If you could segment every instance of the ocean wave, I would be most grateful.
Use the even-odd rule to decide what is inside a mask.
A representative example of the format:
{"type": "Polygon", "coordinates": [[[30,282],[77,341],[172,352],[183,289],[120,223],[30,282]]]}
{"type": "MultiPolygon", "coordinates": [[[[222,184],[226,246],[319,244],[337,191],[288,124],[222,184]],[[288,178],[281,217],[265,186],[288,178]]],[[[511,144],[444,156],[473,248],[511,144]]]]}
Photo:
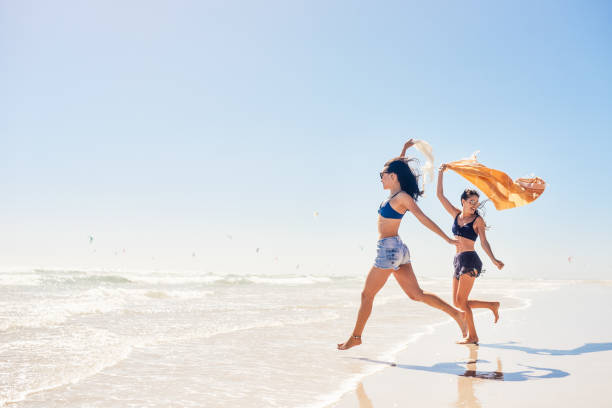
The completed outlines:
{"type": "Polygon", "coordinates": [[[238,275],[234,274],[224,275],[207,273],[209,274],[197,275],[147,275],[129,276],[130,281],[136,283],[154,285],[187,285],[191,284],[212,285],[247,285],[251,284],[264,285],[296,286],[329,283],[342,280],[361,281],[361,277],[302,275],[260,275],[256,274],[238,275]]]}
{"type": "Polygon", "coordinates": [[[0,302],[0,307],[3,311],[3,317],[0,321],[0,331],[21,328],[41,328],[63,324],[74,316],[92,314],[102,314],[126,310],[131,310],[138,306],[153,304],[156,302],[165,301],[197,299],[214,294],[214,291],[206,290],[162,290],[114,288],[98,287],[68,296],[58,296],[40,297],[20,302],[0,302]]]}
{"type": "Polygon", "coordinates": [[[247,285],[251,284],[262,285],[270,285],[293,286],[321,284],[343,281],[354,281],[363,282],[365,276],[343,275],[283,274],[223,274],[207,272],[153,271],[92,270],[66,269],[55,268],[51,269],[38,268],[21,272],[16,271],[6,272],[0,272],[0,286],[85,286],[145,284],[150,285],[228,285],[247,285]]]}
{"type": "Polygon", "coordinates": [[[119,298],[128,301],[134,301],[143,300],[147,301],[151,299],[195,299],[214,294],[214,291],[206,290],[179,290],[157,289],[138,289],[116,288],[95,288],[85,292],[88,296],[102,300],[106,300],[110,298],[119,298]]]}
{"type": "Polygon", "coordinates": [[[1,359],[0,368],[9,369],[11,373],[6,382],[0,383],[0,406],[22,401],[31,394],[56,388],[88,378],[122,361],[128,357],[134,346],[133,341],[123,338],[104,329],[84,328],[78,328],[59,338],[53,336],[41,337],[36,339],[24,340],[6,344],[0,354],[1,359]],[[7,359],[6,353],[12,357],[7,359]]]}
{"type": "Polygon", "coordinates": [[[111,301],[103,302],[98,299],[89,299],[76,297],[71,299],[59,298],[36,299],[29,302],[3,302],[0,306],[4,310],[5,316],[0,322],[0,331],[4,331],[21,328],[40,328],[59,325],[64,323],[71,317],[77,315],[99,313],[106,313],[115,311],[121,308],[121,301],[111,301]]]}
{"type": "Polygon", "coordinates": [[[117,284],[128,284],[133,282],[133,281],[123,276],[115,275],[89,275],[85,276],[45,276],[40,279],[41,283],[46,284],[71,285],[71,284],[78,285],[87,285],[104,283],[117,284]]]}
{"type": "Polygon", "coordinates": [[[230,335],[234,333],[252,330],[300,326],[312,324],[317,324],[338,319],[341,316],[335,312],[328,311],[314,316],[278,316],[252,321],[248,321],[232,323],[226,322],[222,324],[206,325],[200,326],[191,324],[183,327],[175,326],[169,331],[160,336],[156,336],[156,340],[151,340],[148,344],[163,344],[196,339],[206,339],[222,335],[230,335]]]}
{"type": "Polygon", "coordinates": [[[40,275],[33,273],[0,273],[0,286],[38,286],[40,283],[40,275]]]}

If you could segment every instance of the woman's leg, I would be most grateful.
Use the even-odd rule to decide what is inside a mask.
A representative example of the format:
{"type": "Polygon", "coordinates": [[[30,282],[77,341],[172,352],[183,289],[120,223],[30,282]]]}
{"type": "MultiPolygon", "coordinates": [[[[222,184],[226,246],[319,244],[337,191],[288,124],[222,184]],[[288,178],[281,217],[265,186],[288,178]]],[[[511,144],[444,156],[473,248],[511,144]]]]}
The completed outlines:
{"type": "Polygon", "coordinates": [[[468,299],[470,293],[476,278],[464,272],[460,277],[455,301],[459,308],[464,311],[469,331],[468,336],[464,341],[460,342],[462,344],[478,344],[478,338],[474,324],[473,315],[468,299]]]}
{"type": "Polygon", "coordinates": [[[497,322],[499,318],[499,309],[500,303],[498,302],[487,301],[473,300],[468,300],[469,307],[472,309],[477,308],[486,308],[491,310],[494,315],[494,323],[498,323],[497,322]]]}
{"type": "MultiPolygon", "coordinates": [[[[468,300],[468,304],[471,309],[480,308],[487,308],[491,310],[494,315],[494,323],[497,323],[499,316],[499,309],[500,303],[498,302],[485,301],[473,300],[468,300]]],[[[457,297],[458,285],[459,281],[453,277],[452,280],[453,296],[453,304],[455,307],[459,307],[459,304],[457,302],[457,297]]]]}
{"type": "Polygon", "coordinates": [[[458,286],[459,280],[454,277],[454,275],[453,274],[452,283],[452,295],[453,305],[458,308],[459,308],[459,304],[457,302],[457,298],[458,286]]]}
{"type": "Polygon", "coordinates": [[[392,271],[391,269],[383,269],[372,267],[367,277],[361,296],[361,305],[358,313],[357,320],[352,335],[346,342],[338,344],[338,349],[345,350],[357,345],[361,344],[361,335],[365,325],[371,313],[374,298],[376,294],[385,284],[392,271]]]}
{"type": "Polygon", "coordinates": [[[403,290],[412,300],[423,302],[430,306],[443,311],[453,317],[459,326],[464,337],[467,335],[467,328],[464,316],[462,312],[454,308],[440,298],[436,295],[431,293],[425,292],[421,289],[415,276],[412,267],[410,263],[399,266],[398,270],[393,272],[396,279],[403,290]]]}

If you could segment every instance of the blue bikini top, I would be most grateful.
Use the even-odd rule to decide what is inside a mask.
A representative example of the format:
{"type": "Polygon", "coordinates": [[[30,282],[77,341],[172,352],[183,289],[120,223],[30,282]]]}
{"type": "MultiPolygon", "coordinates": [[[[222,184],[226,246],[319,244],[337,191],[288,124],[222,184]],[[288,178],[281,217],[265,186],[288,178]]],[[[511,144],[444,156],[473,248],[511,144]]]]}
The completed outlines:
{"type": "Polygon", "coordinates": [[[379,214],[384,218],[397,219],[401,219],[405,215],[398,212],[391,207],[390,202],[391,199],[401,192],[402,191],[400,191],[395,194],[386,200],[382,202],[378,210],[378,214],[379,214]]]}
{"type": "Polygon", "coordinates": [[[475,241],[478,237],[478,235],[473,228],[473,224],[479,215],[477,213],[474,219],[470,222],[460,227],[457,220],[460,212],[455,218],[452,228],[452,231],[455,236],[459,236],[475,241]]]}

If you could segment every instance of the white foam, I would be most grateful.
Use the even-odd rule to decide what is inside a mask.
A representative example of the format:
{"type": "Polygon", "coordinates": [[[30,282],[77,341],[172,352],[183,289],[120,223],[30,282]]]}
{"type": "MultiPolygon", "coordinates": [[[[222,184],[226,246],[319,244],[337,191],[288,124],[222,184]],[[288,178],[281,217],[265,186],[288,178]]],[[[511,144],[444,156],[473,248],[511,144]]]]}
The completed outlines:
{"type": "Polygon", "coordinates": [[[278,278],[266,277],[251,276],[249,277],[243,278],[244,280],[255,283],[260,283],[278,285],[307,285],[319,283],[323,283],[332,282],[332,280],[328,277],[302,276],[290,277],[282,277],[278,278]]]}
{"type": "MultiPolygon", "coordinates": [[[[294,405],[294,401],[305,401],[304,406],[320,407],[329,405],[353,389],[361,379],[386,367],[378,364],[358,364],[358,374],[341,361],[314,361],[300,373],[300,380],[296,382],[294,353],[285,350],[284,335],[305,332],[314,341],[299,343],[303,348],[299,362],[307,361],[311,353],[325,353],[329,345],[321,342],[340,324],[350,330],[358,307],[362,276],[265,275],[257,274],[233,275],[187,272],[50,271],[44,270],[29,275],[42,278],[42,287],[1,287],[0,329],[17,328],[2,334],[8,339],[0,345],[0,357],[20,351],[27,366],[6,357],[0,367],[0,403],[25,398],[32,392],[53,388],[70,382],[81,381],[124,358],[134,346],[148,354],[152,350],[171,350],[185,358],[205,361],[213,350],[219,351],[220,358],[232,357],[223,363],[237,367],[259,357],[266,356],[274,361],[261,361],[262,367],[273,367],[271,381],[288,389],[294,396],[275,397],[274,393],[260,395],[262,401],[283,401],[284,406],[294,405]],[[330,371],[332,380],[320,385],[321,395],[316,395],[317,388],[299,383],[302,379],[316,381],[322,369],[330,371]],[[245,348],[243,356],[239,355],[244,341],[261,341],[269,346],[266,352],[245,348]],[[33,362],[45,359],[56,365],[57,373],[33,362]],[[1,379],[3,371],[12,378],[12,394],[2,385],[10,382],[1,379]],[[89,339],[99,335],[102,340],[89,339]]],[[[376,298],[377,318],[371,323],[381,328],[366,346],[379,360],[392,361],[398,353],[440,325],[450,323],[451,319],[423,326],[400,342],[395,341],[397,324],[438,321],[438,311],[411,303],[397,285],[388,285],[376,298]]],[[[515,309],[529,307],[530,301],[522,297],[543,290],[553,290],[566,283],[545,281],[481,280],[476,291],[514,297],[519,301],[515,309]]],[[[421,279],[433,293],[449,292],[450,279],[421,279]]],[[[227,377],[221,376],[210,381],[231,393],[236,387],[233,370],[227,377]]],[[[254,378],[240,385],[242,391],[261,389],[260,379],[254,378]]],[[[211,399],[206,386],[211,384],[207,378],[199,380],[203,391],[199,394],[211,399]]],[[[119,369],[119,376],[123,376],[126,364],[138,368],[139,361],[130,360],[119,369]]],[[[124,386],[106,378],[110,383],[109,393],[124,386]]],[[[177,358],[177,374],[184,368],[177,358]]],[[[186,400],[186,404],[197,405],[196,401],[186,400]]],[[[219,373],[212,365],[209,373],[219,373]]],[[[74,386],[64,392],[74,392],[74,386]]]]}
{"type": "Polygon", "coordinates": [[[51,336],[34,340],[26,340],[14,342],[0,352],[0,371],[10,374],[0,382],[0,405],[22,401],[30,394],[59,387],[71,383],[75,383],[93,375],[127,358],[132,349],[132,345],[115,335],[105,330],[86,328],[64,335],[60,338],[51,336]]]}
{"type": "Polygon", "coordinates": [[[35,286],[39,285],[41,281],[39,275],[34,273],[0,273],[0,286],[35,286]]]}
{"type": "Polygon", "coordinates": [[[38,328],[56,325],[64,323],[73,316],[96,313],[100,314],[114,312],[121,310],[128,310],[135,305],[148,303],[166,299],[170,300],[175,299],[180,300],[199,299],[214,294],[214,291],[178,290],[132,289],[99,287],[76,294],[60,296],[37,297],[16,302],[4,301],[0,302],[0,309],[2,314],[0,318],[0,332],[16,328],[38,328]]]}

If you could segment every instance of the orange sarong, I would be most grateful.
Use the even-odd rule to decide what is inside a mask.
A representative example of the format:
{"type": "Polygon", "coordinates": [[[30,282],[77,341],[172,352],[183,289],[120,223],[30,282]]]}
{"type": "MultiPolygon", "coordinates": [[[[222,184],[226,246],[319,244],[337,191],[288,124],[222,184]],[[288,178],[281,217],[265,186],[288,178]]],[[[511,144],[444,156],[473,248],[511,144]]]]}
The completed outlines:
{"type": "Polygon", "coordinates": [[[475,156],[469,159],[465,159],[453,162],[447,164],[447,168],[451,169],[472,183],[486,195],[494,204],[496,209],[500,210],[518,207],[529,203],[535,200],[544,192],[546,185],[545,181],[537,177],[527,178],[519,178],[513,181],[508,175],[501,171],[489,168],[477,162],[475,156]]]}

